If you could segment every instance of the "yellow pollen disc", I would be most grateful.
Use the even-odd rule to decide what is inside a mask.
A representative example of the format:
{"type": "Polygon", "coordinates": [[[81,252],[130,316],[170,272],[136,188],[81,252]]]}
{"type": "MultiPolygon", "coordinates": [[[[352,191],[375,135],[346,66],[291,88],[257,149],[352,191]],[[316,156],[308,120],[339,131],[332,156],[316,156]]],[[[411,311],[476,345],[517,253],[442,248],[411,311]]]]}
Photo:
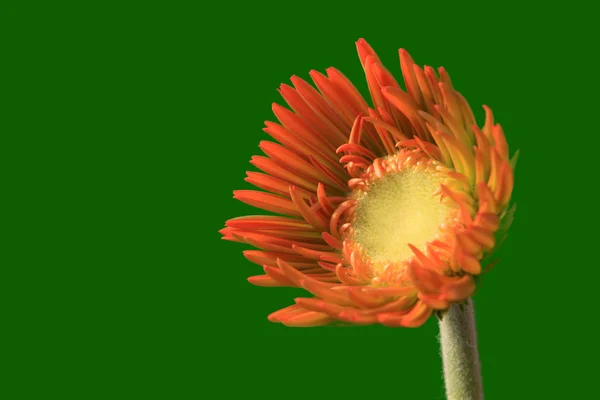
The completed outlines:
{"type": "Polygon", "coordinates": [[[358,197],[359,203],[355,212],[356,219],[353,224],[355,234],[354,239],[357,243],[362,245],[368,256],[371,260],[377,263],[399,262],[408,259],[414,255],[408,246],[409,243],[424,251],[426,242],[434,240],[439,233],[439,229],[449,215],[451,208],[441,203],[439,195],[433,195],[439,190],[441,179],[429,171],[418,171],[411,168],[400,172],[388,174],[372,184],[368,191],[360,193],[358,197]]]}

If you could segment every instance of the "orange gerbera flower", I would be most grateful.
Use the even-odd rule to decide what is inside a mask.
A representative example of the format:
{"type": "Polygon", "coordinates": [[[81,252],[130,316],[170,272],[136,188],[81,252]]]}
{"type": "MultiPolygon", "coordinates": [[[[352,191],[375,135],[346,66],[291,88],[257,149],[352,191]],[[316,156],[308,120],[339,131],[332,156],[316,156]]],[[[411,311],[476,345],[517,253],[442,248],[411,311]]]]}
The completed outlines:
{"type": "Polygon", "coordinates": [[[294,87],[283,84],[279,91],[293,112],[275,103],[272,109],[280,123],[267,122],[264,130],[279,143],[264,141],[259,144],[268,157],[254,156],[250,162],[265,173],[248,172],[246,180],[264,191],[234,190],[234,197],[248,204],[283,216],[245,216],[229,220],[221,232],[226,240],[248,243],[260,249],[244,251],[245,258],[262,266],[266,274],[248,278],[257,286],[291,286],[304,288],[316,297],[295,299],[295,304],[269,315],[269,320],[291,326],[316,326],[334,323],[369,324],[412,327],[421,326],[435,310],[443,310],[470,297],[476,288],[476,277],[482,273],[482,264],[502,239],[512,220],[514,206],[509,209],[516,156],[510,159],[508,146],[501,126],[495,123],[491,110],[484,105],[486,116],[484,127],[478,127],[468,102],[455,90],[445,69],[438,68],[439,78],[432,67],[419,68],[405,50],[400,50],[400,62],[406,90],[402,89],[365,40],[357,41],[358,54],[365,72],[372,101],[372,108],[347,78],[337,69],[329,68],[326,76],[316,71],[310,73],[317,89],[298,77],[291,78],[294,87]]]}

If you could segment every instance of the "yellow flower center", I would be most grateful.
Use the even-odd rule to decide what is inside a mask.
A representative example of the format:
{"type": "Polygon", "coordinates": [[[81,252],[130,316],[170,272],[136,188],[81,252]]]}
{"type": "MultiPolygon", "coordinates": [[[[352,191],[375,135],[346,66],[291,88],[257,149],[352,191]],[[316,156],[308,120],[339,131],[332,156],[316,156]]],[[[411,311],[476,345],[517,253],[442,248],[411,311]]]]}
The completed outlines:
{"type": "Polygon", "coordinates": [[[378,179],[373,179],[366,190],[361,189],[355,192],[355,198],[359,202],[354,214],[353,227],[353,241],[361,246],[375,268],[391,263],[399,264],[415,255],[407,244],[411,244],[426,253],[426,243],[439,238],[441,229],[452,215],[453,209],[440,201],[439,189],[442,181],[432,163],[426,167],[408,166],[397,171],[387,172],[378,179]]]}

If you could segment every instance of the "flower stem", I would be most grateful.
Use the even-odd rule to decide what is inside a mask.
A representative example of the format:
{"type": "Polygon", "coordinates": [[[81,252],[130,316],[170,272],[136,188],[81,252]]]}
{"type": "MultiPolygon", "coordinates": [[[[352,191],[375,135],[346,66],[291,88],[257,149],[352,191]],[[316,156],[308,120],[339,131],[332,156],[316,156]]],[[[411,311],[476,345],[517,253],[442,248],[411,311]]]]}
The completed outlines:
{"type": "Polygon", "coordinates": [[[443,362],[443,367],[447,398],[449,400],[483,400],[483,393],[480,362],[477,347],[477,337],[472,299],[468,298],[465,302],[452,305],[441,317],[439,321],[440,329],[440,339],[443,362]]]}

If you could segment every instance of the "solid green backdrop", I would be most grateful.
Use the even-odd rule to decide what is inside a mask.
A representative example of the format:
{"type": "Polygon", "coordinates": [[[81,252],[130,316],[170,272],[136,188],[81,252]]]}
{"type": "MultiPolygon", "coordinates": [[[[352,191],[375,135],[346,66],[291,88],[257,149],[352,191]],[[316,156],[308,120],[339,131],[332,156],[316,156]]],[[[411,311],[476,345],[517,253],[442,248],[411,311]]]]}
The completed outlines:
{"type": "Polygon", "coordinates": [[[308,71],[337,67],[367,96],[366,86],[354,43],[362,36],[372,45],[390,71],[400,80],[398,48],[406,48],[418,64],[447,67],[456,89],[467,98],[481,124],[483,103],[490,106],[505,132],[512,151],[522,150],[516,171],[516,220],[499,254],[502,262],[483,279],[475,303],[486,399],[587,399],[594,386],[595,321],[589,312],[598,275],[594,236],[583,237],[583,228],[592,222],[596,191],[586,172],[595,170],[597,92],[588,87],[593,84],[590,9],[526,8],[525,4],[440,2],[350,3],[308,3],[238,4],[222,2],[199,5],[133,3],[93,6],[48,4],[19,12],[22,21],[10,36],[20,88],[10,100],[19,123],[13,136],[24,139],[39,165],[21,185],[39,195],[27,197],[31,225],[21,224],[24,237],[37,239],[22,254],[39,257],[40,272],[30,273],[27,289],[14,302],[25,309],[14,313],[23,329],[11,369],[20,390],[3,398],[67,399],[108,398],[215,399],[346,398],[443,399],[444,393],[435,318],[419,329],[391,329],[378,326],[339,328],[291,329],[267,321],[267,315],[306,294],[300,289],[252,287],[245,279],[263,271],[242,256],[243,245],[220,240],[219,230],[228,218],[261,212],[232,199],[232,190],[251,188],[243,181],[251,156],[260,153],[258,142],[269,138],[262,131],[264,120],[274,120],[270,104],[283,101],[275,89],[295,74],[308,80],[308,71]],[[36,140],[28,139],[31,132],[43,133],[36,140]]]}
{"type": "MultiPolygon", "coordinates": [[[[211,186],[211,210],[204,227],[238,215],[257,214],[257,210],[231,199],[230,190],[251,188],[242,181],[245,170],[256,170],[247,162],[252,155],[261,153],[257,142],[270,138],[261,131],[263,120],[273,120],[270,104],[283,101],[275,90],[293,74],[308,79],[311,68],[322,72],[331,65],[341,70],[367,95],[365,82],[354,44],[360,36],[369,41],[390,71],[400,78],[398,47],[406,48],[418,64],[447,67],[455,86],[471,103],[480,124],[483,120],[482,103],[491,106],[499,123],[503,125],[511,150],[521,149],[514,196],[517,205],[516,222],[499,254],[501,262],[483,281],[475,300],[484,387],[487,399],[575,398],[587,393],[584,366],[565,368],[581,358],[559,340],[572,335],[575,301],[565,292],[567,283],[553,281],[575,262],[562,250],[568,247],[560,230],[568,214],[560,205],[572,186],[565,183],[557,164],[563,165],[565,154],[573,152],[560,136],[573,135],[559,105],[570,83],[562,81],[574,68],[565,57],[560,35],[541,17],[499,3],[494,7],[479,5],[472,9],[450,2],[447,7],[429,8],[426,3],[405,4],[393,6],[372,6],[350,15],[324,4],[312,13],[293,14],[297,7],[280,6],[279,18],[265,8],[263,20],[234,20],[229,29],[245,31],[244,38],[215,39],[206,44],[215,69],[219,120],[209,124],[218,134],[211,136],[209,158],[219,173],[205,175],[211,186]]],[[[247,245],[206,242],[206,255],[214,264],[209,267],[220,282],[225,276],[231,287],[218,298],[216,342],[236,361],[227,361],[224,367],[234,381],[243,381],[251,394],[263,386],[268,398],[288,394],[327,394],[336,398],[382,397],[404,399],[444,399],[436,320],[432,319],[423,327],[415,330],[364,327],[341,329],[331,328],[303,330],[274,326],[265,319],[268,313],[294,303],[292,298],[306,295],[300,290],[252,287],[244,281],[247,276],[263,273],[260,268],[245,260],[240,253],[247,245]],[[231,344],[231,331],[240,329],[239,337],[231,344]]]]}

